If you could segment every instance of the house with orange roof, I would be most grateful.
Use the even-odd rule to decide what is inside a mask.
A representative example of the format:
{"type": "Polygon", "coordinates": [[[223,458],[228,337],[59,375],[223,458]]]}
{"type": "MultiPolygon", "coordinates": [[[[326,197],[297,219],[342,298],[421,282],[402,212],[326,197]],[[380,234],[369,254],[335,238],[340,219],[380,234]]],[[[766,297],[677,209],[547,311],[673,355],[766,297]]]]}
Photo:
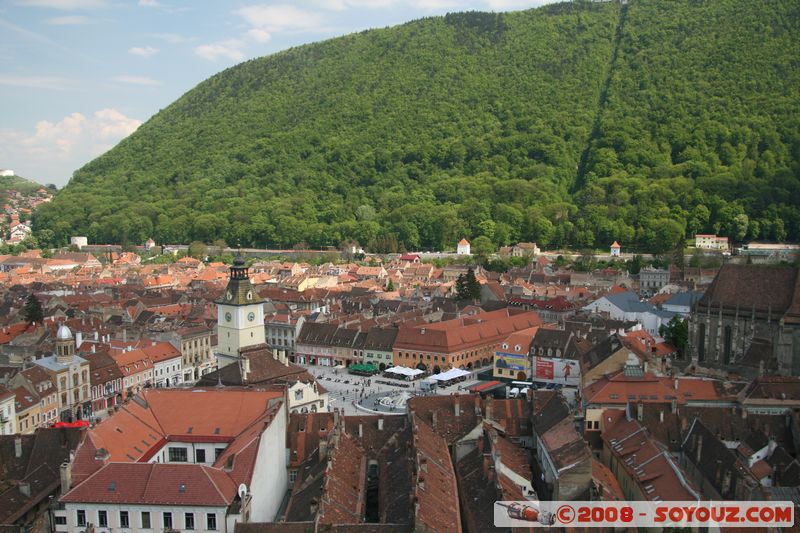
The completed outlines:
{"type": "Polygon", "coordinates": [[[470,243],[464,237],[457,243],[457,255],[471,255],[470,247],[470,243]]]}
{"type": "Polygon", "coordinates": [[[61,508],[55,511],[58,533],[80,533],[91,523],[108,530],[194,530],[232,533],[236,522],[267,522],[275,520],[289,486],[287,476],[285,391],[274,388],[148,389],[95,427],[88,429],[63,479],[61,508]]]}
{"type": "Polygon", "coordinates": [[[112,355],[123,375],[123,390],[127,392],[127,396],[133,396],[144,388],[152,385],[153,381],[153,364],[148,355],[141,349],[130,349],[120,353],[112,355]]]}
{"type": "Polygon", "coordinates": [[[152,345],[141,349],[152,362],[153,380],[153,384],[157,387],[164,387],[177,386],[183,382],[182,353],[169,342],[153,342],[152,345]]]}
{"type": "Polygon", "coordinates": [[[538,313],[506,308],[469,317],[465,317],[434,323],[401,327],[393,348],[393,362],[395,366],[401,365],[435,373],[452,368],[470,369],[490,365],[497,350],[504,339],[514,332],[541,325],[538,313]]]}

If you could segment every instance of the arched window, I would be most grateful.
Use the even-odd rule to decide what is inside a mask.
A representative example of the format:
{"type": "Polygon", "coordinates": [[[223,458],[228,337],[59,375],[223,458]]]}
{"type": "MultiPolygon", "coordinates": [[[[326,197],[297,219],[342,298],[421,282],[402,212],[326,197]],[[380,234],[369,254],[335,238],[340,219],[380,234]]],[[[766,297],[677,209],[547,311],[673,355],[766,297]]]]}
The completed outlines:
{"type": "Polygon", "coordinates": [[[723,346],[724,362],[727,364],[731,362],[732,356],[732,329],[730,325],[726,325],[724,329],[723,336],[723,346]]]}
{"type": "Polygon", "coordinates": [[[706,330],[706,325],[701,323],[698,328],[698,361],[705,361],[705,352],[706,330]]]}

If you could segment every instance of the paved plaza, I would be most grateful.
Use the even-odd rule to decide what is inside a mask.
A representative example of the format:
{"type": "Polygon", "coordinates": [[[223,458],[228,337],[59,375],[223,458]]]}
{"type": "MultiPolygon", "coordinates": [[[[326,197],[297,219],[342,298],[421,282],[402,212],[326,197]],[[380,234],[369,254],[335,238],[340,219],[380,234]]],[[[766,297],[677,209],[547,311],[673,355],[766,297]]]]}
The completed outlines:
{"type": "MultiPolygon", "coordinates": [[[[376,404],[384,396],[390,393],[398,394],[405,392],[412,396],[431,394],[421,389],[421,383],[425,378],[411,382],[384,377],[380,374],[370,377],[352,375],[344,368],[338,368],[307,365],[300,365],[307,369],[329,392],[331,408],[343,409],[346,415],[370,414],[370,410],[381,411],[391,414],[391,411],[386,411],[376,404]],[[355,404],[363,401],[365,409],[358,409],[355,404]]],[[[465,381],[445,388],[437,388],[434,394],[447,395],[461,391],[479,382],[475,377],[476,373],[485,369],[477,369],[465,381]]],[[[399,414],[405,411],[397,409],[394,413],[399,414]]]]}

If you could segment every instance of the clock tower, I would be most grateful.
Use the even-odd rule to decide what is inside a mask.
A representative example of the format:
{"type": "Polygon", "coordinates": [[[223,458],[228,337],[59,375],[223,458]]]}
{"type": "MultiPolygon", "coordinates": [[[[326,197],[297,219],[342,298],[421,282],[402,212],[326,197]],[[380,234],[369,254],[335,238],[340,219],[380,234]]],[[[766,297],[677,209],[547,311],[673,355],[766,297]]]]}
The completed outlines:
{"type": "Polygon", "coordinates": [[[217,349],[218,361],[220,367],[224,366],[238,360],[242,348],[265,343],[265,328],[264,323],[263,300],[255,291],[249,278],[248,270],[241,255],[237,254],[231,267],[229,282],[221,298],[216,301],[218,312],[218,345],[217,349]]]}

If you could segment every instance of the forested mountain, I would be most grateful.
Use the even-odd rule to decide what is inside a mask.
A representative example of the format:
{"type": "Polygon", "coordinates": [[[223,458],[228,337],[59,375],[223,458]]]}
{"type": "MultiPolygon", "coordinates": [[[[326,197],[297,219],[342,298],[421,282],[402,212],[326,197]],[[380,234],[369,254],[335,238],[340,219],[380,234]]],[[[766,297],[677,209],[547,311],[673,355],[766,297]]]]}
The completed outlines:
{"type": "Polygon", "coordinates": [[[245,62],[215,75],[154,116],[115,148],[80,169],[53,203],[36,211],[35,227],[52,229],[56,242],[65,242],[70,234],[86,234],[96,242],[141,242],[151,236],[161,243],[219,239],[255,246],[334,245],[351,238],[379,250],[453,247],[459,238],[486,235],[496,246],[527,239],[546,246],[603,247],[618,239],[626,248],[662,252],[698,231],[717,232],[737,239],[800,239],[800,3],[795,0],[632,0],[628,3],[571,2],[504,14],[467,13],[424,19],[388,29],[366,31],[245,62]]]}

